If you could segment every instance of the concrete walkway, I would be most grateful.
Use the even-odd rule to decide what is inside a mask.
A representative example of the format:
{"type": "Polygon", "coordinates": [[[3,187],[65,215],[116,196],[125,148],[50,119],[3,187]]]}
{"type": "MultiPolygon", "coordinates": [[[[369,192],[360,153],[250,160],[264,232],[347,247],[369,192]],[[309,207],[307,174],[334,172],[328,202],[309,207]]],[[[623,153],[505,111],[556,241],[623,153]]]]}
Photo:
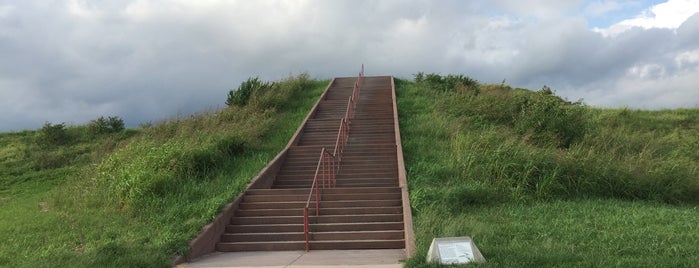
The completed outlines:
{"type": "Polygon", "coordinates": [[[388,250],[319,250],[306,252],[304,251],[276,251],[254,252],[218,252],[205,256],[190,263],[185,263],[176,267],[296,267],[311,267],[315,268],[324,267],[365,267],[398,268],[402,267],[401,260],[405,258],[405,249],[390,249],[388,250]]]}

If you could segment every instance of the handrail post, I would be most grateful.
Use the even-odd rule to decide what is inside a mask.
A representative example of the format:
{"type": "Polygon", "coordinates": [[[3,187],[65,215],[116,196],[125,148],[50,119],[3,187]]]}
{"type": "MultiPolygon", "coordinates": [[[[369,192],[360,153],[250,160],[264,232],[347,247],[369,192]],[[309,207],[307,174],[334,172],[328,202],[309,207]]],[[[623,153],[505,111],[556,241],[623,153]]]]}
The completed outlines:
{"type": "Polygon", "coordinates": [[[329,188],[330,186],[330,175],[332,171],[330,168],[330,163],[329,165],[330,157],[330,153],[326,151],[325,162],[324,166],[325,165],[326,166],[327,174],[326,180],[327,186],[325,187],[329,188]]]}
{"type": "Polygon", "coordinates": [[[304,210],[304,225],[305,245],[305,250],[308,252],[310,249],[309,221],[309,216],[308,207],[305,207],[304,210]]]}
{"type": "Polygon", "coordinates": [[[315,187],[315,192],[316,210],[315,212],[316,216],[319,216],[319,197],[318,184],[316,184],[315,187]]]}
{"type": "Polygon", "coordinates": [[[325,157],[325,152],[324,147],[321,153],[321,157],[322,177],[321,176],[322,182],[322,186],[323,190],[325,188],[326,180],[326,174],[327,172],[325,162],[326,155],[325,157]]]}

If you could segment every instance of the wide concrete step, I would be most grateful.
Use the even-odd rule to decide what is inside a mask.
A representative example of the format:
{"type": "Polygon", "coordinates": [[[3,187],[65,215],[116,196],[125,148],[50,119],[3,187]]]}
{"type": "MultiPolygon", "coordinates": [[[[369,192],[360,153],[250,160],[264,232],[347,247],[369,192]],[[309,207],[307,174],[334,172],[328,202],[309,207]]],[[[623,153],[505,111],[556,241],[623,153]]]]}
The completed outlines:
{"type": "Polygon", "coordinates": [[[386,149],[366,150],[362,150],[348,146],[342,152],[342,158],[344,159],[356,157],[359,158],[364,158],[368,156],[377,157],[396,158],[396,149],[386,149]]]}
{"type": "MultiPolygon", "coordinates": [[[[340,173],[351,174],[359,174],[364,175],[368,174],[372,175],[381,174],[394,174],[394,176],[397,176],[397,167],[389,165],[374,165],[370,166],[362,165],[341,165],[338,169],[340,173]]],[[[291,169],[286,169],[282,172],[279,173],[277,178],[294,177],[308,178],[312,178],[315,174],[316,168],[308,169],[299,169],[295,168],[293,169],[289,168],[291,169]]],[[[323,169],[319,169],[319,175],[322,174],[323,169]]]]}
{"type": "MultiPolygon", "coordinates": [[[[326,201],[320,202],[320,208],[337,208],[360,207],[382,207],[401,206],[402,204],[401,200],[397,199],[393,199],[389,200],[354,200],[332,201],[326,201]]],[[[267,202],[245,203],[241,203],[239,206],[240,209],[287,209],[294,208],[301,209],[305,207],[307,203],[306,201],[292,201],[288,202],[267,202]]]]}
{"type": "MultiPolygon", "coordinates": [[[[371,173],[359,174],[345,173],[341,171],[335,176],[335,181],[347,181],[354,180],[357,182],[375,182],[387,180],[388,181],[397,181],[397,175],[389,173],[371,173]]],[[[274,185],[287,184],[291,184],[300,182],[311,183],[314,181],[314,176],[278,176],[275,181],[274,185]]],[[[319,174],[318,181],[319,185],[320,185],[334,181],[327,177],[324,177],[319,174]]],[[[326,186],[325,188],[333,188],[333,186],[326,186]]]]}
{"type": "MultiPolygon", "coordinates": [[[[352,231],[370,231],[393,230],[403,230],[403,223],[398,221],[394,222],[368,222],[346,223],[313,223],[309,224],[310,232],[329,232],[352,231]]],[[[264,224],[242,225],[226,225],[226,233],[259,233],[282,232],[303,232],[303,221],[292,224],[264,224]]]]}
{"type": "MultiPolygon", "coordinates": [[[[402,207],[398,206],[393,206],[391,207],[362,207],[340,208],[324,208],[320,209],[320,213],[324,215],[340,215],[363,214],[398,214],[402,213],[402,207]]],[[[294,216],[303,215],[303,208],[296,208],[294,209],[254,209],[242,210],[240,209],[235,212],[235,215],[241,217],[277,216],[294,216]]],[[[315,203],[313,207],[309,209],[309,213],[315,214],[315,203]]]]}
{"type": "Polygon", "coordinates": [[[394,133],[394,132],[393,128],[389,126],[390,127],[373,127],[375,128],[369,127],[352,127],[350,131],[350,136],[353,135],[360,135],[358,134],[367,135],[387,135],[389,136],[394,133]]]}
{"type": "MultiPolygon", "coordinates": [[[[381,152],[374,154],[369,152],[365,154],[356,153],[352,153],[344,154],[341,156],[343,160],[361,160],[366,159],[370,157],[374,159],[396,159],[396,155],[392,154],[386,154],[381,152]]],[[[291,157],[286,160],[285,165],[289,165],[291,164],[296,165],[296,163],[303,162],[301,163],[311,162],[315,161],[315,166],[320,158],[320,150],[316,155],[299,156],[291,157]]],[[[352,145],[353,144],[348,144],[345,150],[350,150],[352,145]]],[[[334,148],[334,143],[332,149],[327,151],[333,154],[334,148]]]]}
{"type": "Polygon", "coordinates": [[[357,119],[357,117],[351,121],[350,126],[352,129],[357,128],[362,129],[366,128],[379,127],[388,127],[388,126],[392,127],[394,124],[393,118],[378,119],[370,120],[363,120],[357,119]]]}
{"type": "Polygon", "coordinates": [[[343,92],[329,92],[326,96],[324,100],[327,101],[340,101],[347,102],[349,101],[349,97],[351,94],[351,88],[349,91],[343,92]]]}
{"type": "Polygon", "coordinates": [[[395,136],[393,135],[382,136],[370,135],[350,135],[348,139],[348,143],[353,144],[382,144],[395,142],[395,136]]]}
{"type": "MultiPolygon", "coordinates": [[[[338,187],[394,187],[398,185],[398,181],[388,180],[376,180],[374,181],[346,179],[348,180],[340,180],[336,181],[335,186],[338,187]]],[[[294,182],[292,183],[282,183],[274,185],[274,189],[284,189],[301,188],[310,189],[312,183],[308,182],[306,183],[300,182],[294,182]]]]}
{"type": "Polygon", "coordinates": [[[305,250],[305,241],[298,240],[296,241],[278,241],[256,242],[224,242],[218,243],[216,247],[217,251],[227,252],[250,251],[278,251],[301,250],[305,250]]]}
{"type": "Polygon", "coordinates": [[[396,249],[405,247],[405,242],[402,238],[398,240],[338,240],[316,241],[311,241],[310,246],[310,250],[343,250],[366,249],[396,249]]]}
{"type": "MultiPolygon", "coordinates": [[[[356,169],[384,169],[397,170],[397,161],[394,156],[376,155],[371,156],[351,155],[343,155],[342,161],[340,164],[339,168],[348,171],[352,171],[356,169]],[[356,160],[365,160],[367,163],[352,163],[352,156],[357,156],[356,160]],[[381,159],[382,157],[385,161],[378,162],[373,159],[381,159]]],[[[279,174],[309,172],[314,173],[318,167],[317,162],[319,161],[302,161],[298,160],[294,165],[289,164],[283,165],[279,173],[279,174]]]]}
{"type": "MultiPolygon", "coordinates": [[[[310,216],[308,220],[312,223],[345,223],[349,222],[353,223],[362,222],[394,222],[402,220],[402,215],[398,214],[359,214],[357,215],[330,215],[310,216]]],[[[291,224],[303,222],[303,215],[299,216],[286,216],[264,217],[263,216],[257,217],[235,217],[231,220],[231,224],[236,225],[274,224],[291,224]]]]}
{"type": "MultiPolygon", "coordinates": [[[[322,193],[329,194],[339,194],[362,193],[399,193],[401,192],[400,188],[396,187],[339,187],[337,188],[332,188],[324,189],[322,193]]],[[[292,194],[308,194],[308,189],[289,189],[285,190],[273,189],[251,189],[246,191],[246,195],[269,195],[292,194]]]]}
{"type": "MultiPolygon", "coordinates": [[[[404,239],[404,232],[401,230],[382,230],[380,231],[350,231],[328,232],[309,232],[309,237],[311,241],[354,240],[397,240],[404,239]]],[[[226,233],[221,238],[221,242],[251,242],[274,241],[305,241],[305,236],[304,232],[273,232],[271,233],[226,233]]]]}
{"type": "MultiPolygon", "coordinates": [[[[389,181],[373,182],[370,183],[366,182],[342,181],[338,181],[336,185],[338,187],[393,187],[398,186],[398,182],[389,181]]],[[[300,188],[307,189],[311,187],[311,183],[307,184],[301,184],[279,185],[274,185],[273,188],[278,189],[295,189],[300,188]]]]}
{"type": "MultiPolygon", "coordinates": [[[[405,244],[404,240],[338,240],[312,241],[310,244],[310,250],[339,250],[362,249],[389,249],[404,248],[405,244]]],[[[272,242],[223,242],[217,244],[217,250],[222,252],[239,251],[273,251],[296,250],[305,250],[305,241],[274,241],[272,242]]]]}
{"type": "MultiPolygon", "coordinates": [[[[352,177],[352,174],[340,174],[336,180],[336,186],[349,186],[354,185],[354,187],[362,187],[359,185],[371,185],[376,187],[380,187],[383,185],[393,186],[398,183],[398,179],[396,177],[392,178],[360,178],[352,177]]],[[[291,179],[279,180],[275,181],[274,187],[293,186],[310,188],[314,179],[310,179],[297,179],[293,180],[291,179]]],[[[321,184],[322,187],[322,181],[321,184]]]]}
{"type": "Polygon", "coordinates": [[[270,233],[227,233],[223,234],[221,238],[221,242],[246,242],[279,241],[305,241],[305,236],[304,232],[274,232],[270,233]]]}
{"type": "MultiPolygon", "coordinates": [[[[347,172],[341,167],[339,173],[337,177],[339,179],[346,178],[347,176],[351,176],[351,178],[359,178],[363,177],[370,178],[386,178],[397,177],[398,173],[396,169],[370,169],[358,170],[356,169],[352,172],[347,172]]],[[[276,177],[277,181],[298,180],[313,180],[315,173],[296,173],[294,174],[281,174],[276,177]]],[[[321,173],[318,174],[321,175],[321,173]]]]}
{"type": "Polygon", "coordinates": [[[299,144],[306,145],[321,145],[329,147],[334,146],[335,142],[336,141],[326,140],[303,140],[303,139],[299,141],[299,144]]]}
{"type": "Polygon", "coordinates": [[[393,133],[393,126],[391,125],[386,125],[366,126],[359,126],[353,125],[351,126],[350,127],[350,135],[360,133],[364,133],[372,131],[386,133],[393,133]]]}
{"type": "MultiPolygon", "coordinates": [[[[397,177],[398,173],[395,167],[391,168],[386,166],[382,167],[368,167],[356,165],[351,166],[343,166],[338,169],[338,174],[343,175],[345,174],[350,175],[354,175],[357,177],[397,177]]],[[[315,175],[315,169],[311,170],[301,171],[288,170],[283,173],[279,174],[276,178],[278,180],[290,180],[305,179],[312,180],[315,175]]],[[[321,181],[322,181],[323,170],[321,169],[318,174],[321,181]]]]}
{"type": "MultiPolygon", "coordinates": [[[[401,197],[401,193],[349,193],[331,194],[324,191],[321,196],[321,200],[326,201],[353,200],[371,200],[400,199],[401,197]]],[[[304,194],[282,195],[245,195],[243,201],[244,202],[272,202],[295,201],[304,201],[308,200],[308,193],[304,194]]],[[[315,200],[315,195],[311,195],[311,200],[315,200]]]]}

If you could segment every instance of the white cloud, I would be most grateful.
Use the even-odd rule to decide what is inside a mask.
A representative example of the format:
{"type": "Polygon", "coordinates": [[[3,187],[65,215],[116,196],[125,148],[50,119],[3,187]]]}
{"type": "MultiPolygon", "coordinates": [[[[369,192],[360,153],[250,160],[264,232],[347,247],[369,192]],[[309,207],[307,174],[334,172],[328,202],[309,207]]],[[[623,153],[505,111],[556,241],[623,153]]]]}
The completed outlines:
{"type": "Polygon", "coordinates": [[[696,90],[697,77],[699,77],[699,69],[695,69],[684,71],[671,75],[662,76],[655,79],[645,79],[634,74],[630,74],[620,78],[609,87],[614,90],[604,89],[595,92],[591,90],[590,98],[585,100],[595,103],[596,106],[618,106],[630,98],[635,100],[634,104],[629,106],[633,108],[652,109],[663,109],[679,107],[699,108],[699,90],[696,90]]]}
{"type": "Polygon", "coordinates": [[[698,67],[699,65],[699,49],[688,51],[682,52],[677,54],[674,59],[676,64],[679,69],[694,68],[698,67]]]}
{"type": "MultiPolygon", "coordinates": [[[[105,1],[59,0],[55,1],[13,1],[11,6],[0,3],[0,131],[40,127],[45,121],[83,123],[100,116],[119,115],[131,125],[222,106],[227,92],[249,76],[276,79],[304,71],[321,78],[355,75],[361,63],[365,63],[368,75],[394,75],[408,78],[416,72],[463,73],[483,82],[500,83],[504,78],[514,86],[537,89],[546,84],[571,99],[585,98],[591,105],[645,107],[693,107],[694,85],[699,84],[699,16],[692,17],[676,30],[636,28],[606,37],[589,30],[584,18],[575,15],[591,5],[578,1],[526,1],[501,0],[497,2],[452,0],[435,3],[431,1],[307,0],[272,1],[193,1],[123,0],[105,1]]],[[[601,1],[594,12],[614,12],[615,5],[608,1],[601,1]]]]}
{"type": "Polygon", "coordinates": [[[638,65],[630,67],[627,71],[628,76],[636,77],[642,79],[656,79],[662,77],[666,75],[666,70],[663,65],[657,64],[641,64],[643,65],[638,65]]]}
{"type": "Polygon", "coordinates": [[[624,20],[613,25],[606,29],[595,29],[599,32],[606,36],[611,36],[619,34],[635,27],[639,27],[645,29],[657,28],[676,29],[691,16],[699,12],[699,0],[668,0],[667,2],[655,5],[647,9],[641,14],[634,18],[624,20]]]}
{"type": "Polygon", "coordinates": [[[69,14],[82,18],[91,19],[95,19],[100,15],[98,10],[96,10],[94,6],[91,6],[89,2],[80,0],[71,0],[67,2],[66,7],[69,13],[69,14]]]}

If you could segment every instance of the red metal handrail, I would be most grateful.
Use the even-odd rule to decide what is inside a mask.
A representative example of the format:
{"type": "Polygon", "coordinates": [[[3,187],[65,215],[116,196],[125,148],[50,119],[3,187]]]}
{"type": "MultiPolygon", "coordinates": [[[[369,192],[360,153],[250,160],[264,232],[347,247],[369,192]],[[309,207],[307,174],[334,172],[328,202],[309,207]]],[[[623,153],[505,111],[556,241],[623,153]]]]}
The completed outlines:
{"type": "Polygon", "coordinates": [[[319,216],[319,205],[321,197],[319,190],[336,186],[336,176],[341,164],[343,150],[348,141],[351,120],[354,118],[354,111],[355,111],[364,77],[364,65],[362,64],[357,80],[354,85],[352,93],[348,101],[348,106],[345,115],[341,120],[334,150],[332,154],[323,147],[321,153],[306,204],[304,208],[304,234],[306,242],[305,245],[306,251],[310,251],[309,206],[314,193],[315,193],[315,211],[316,217],[319,216]],[[321,182],[318,182],[319,172],[321,175],[321,182]]]}
{"type": "Polygon", "coordinates": [[[336,164],[336,160],[335,156],[331,154],[324,148],[322,148],[316,171],[314,177],[304,210],[304,233],[306,240],[306,250],[308,251],[310,248],[309,240],[310,242],[309,217],[309,210],[312,198],[315,194],[315,216],[319,216],[319,204],[321,195],[320,194],[321,189],[329,188],[332,182],[333,188],[334,186],[336,178],[335,168],[336,164]],[[318,183],[319,174],[322,181],[318,183]],[[322,188],[320,187],[322,182],[322,188]]]}
{"type": "MultiPolygon", "coordinates": [[[[344,117],[341,121],[339,128],[335,146],[333,154],[337,163],[337,169],[339,170],[342,159],[342,155],[344,148],[348,141],[349,135],[349,125],[347,120],[344,117]]],[[[336,181],[333,179],[333,188],[335,185],[336,181]]]]}

